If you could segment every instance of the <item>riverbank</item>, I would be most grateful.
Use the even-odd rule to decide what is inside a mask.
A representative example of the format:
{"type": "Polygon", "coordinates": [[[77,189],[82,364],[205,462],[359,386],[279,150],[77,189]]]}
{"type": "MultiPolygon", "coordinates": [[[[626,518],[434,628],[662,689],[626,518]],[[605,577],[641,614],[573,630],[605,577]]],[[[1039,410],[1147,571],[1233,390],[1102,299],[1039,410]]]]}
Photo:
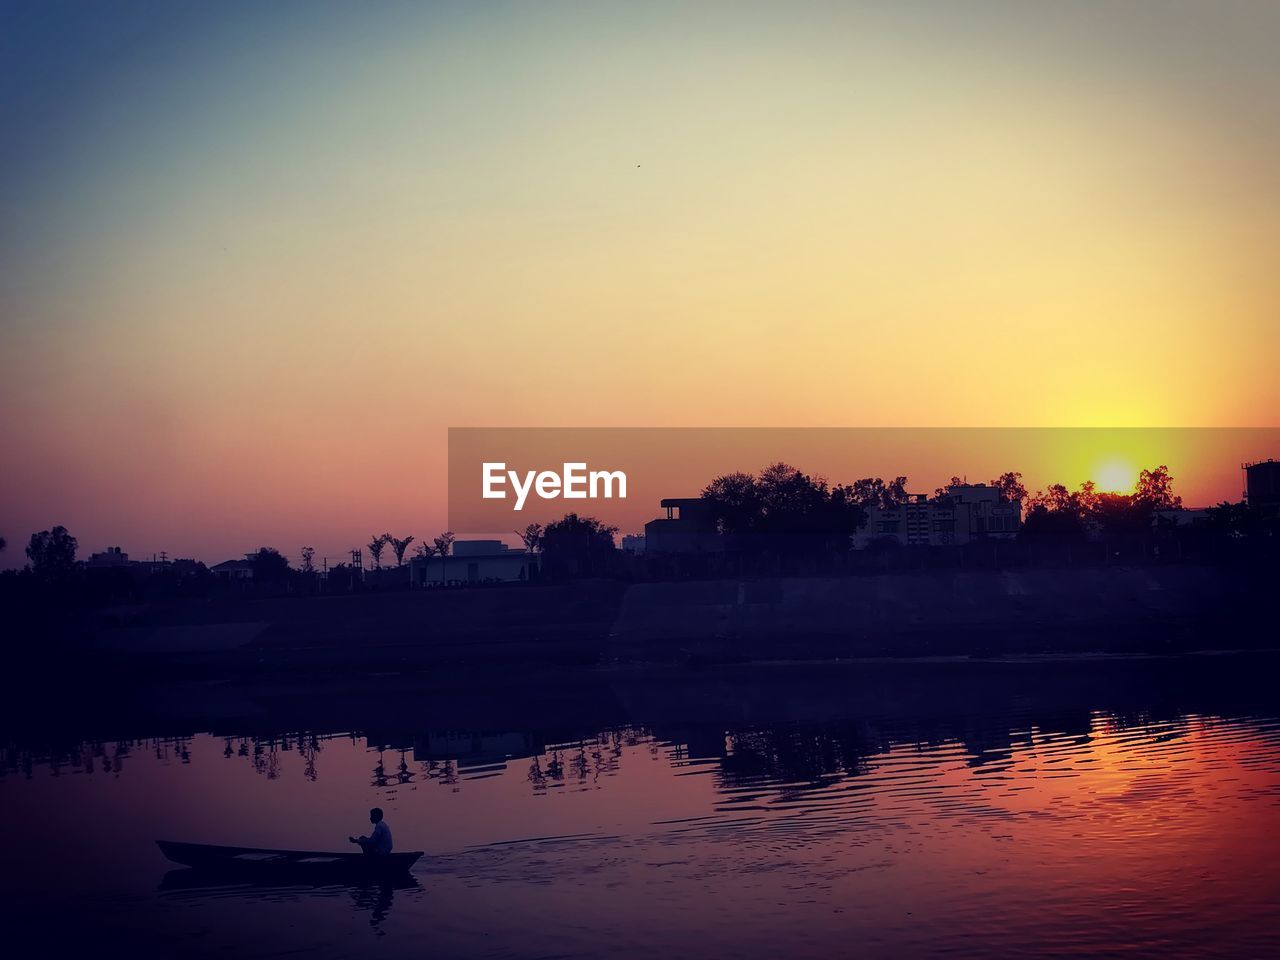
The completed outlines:
{"type": "Polygon", "coordinates": [[[853,657],[998,656],[1018,654],[1165,653],[1261,647],[1270,643],[1263,578],[1215,567],[1175,564],[1165,566],[922,572],[864,576],[633,583],[609,581],[315,597],[224,597],[109,608],[96,615],[73,639],[84,657],[99,665],[205,679],[229,676],[450,668],[521,671],[531,666],[848,659],[853,657]]]}

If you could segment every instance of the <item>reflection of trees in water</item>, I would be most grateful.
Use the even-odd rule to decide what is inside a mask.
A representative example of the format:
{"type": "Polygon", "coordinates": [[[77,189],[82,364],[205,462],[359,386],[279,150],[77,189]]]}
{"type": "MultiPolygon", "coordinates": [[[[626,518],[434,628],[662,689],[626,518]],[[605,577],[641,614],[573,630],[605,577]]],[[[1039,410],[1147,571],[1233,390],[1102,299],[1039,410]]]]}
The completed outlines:
{"type": "MultiPolygon", "coordinates": [[[[452,787],[456,789],[459,782],[457,765],[451,760],[428,760],[420,762],[421,776],[428,782],[433,782],[452,787]]],[[[410,779],[402,782],[409,782],[413,781],[413,775],[409,774],[410,779]]]]}
{"type": "MultiPolygon", "coordinates": [[[[269,781],[301,773],[307,782],[319,781],[321,754],[329,740],[346,740],[352,749],[364,748],[376,755],[369,779],[374,788],[391,790],[412,783],[433,783],[460,791],[472,766],[491,776],[495,764],[509,764],[527,756],[526,780],[535,794],[571,784],[578,789],[601,787],[607,778],[619,772],[624,751],[678,767],[711,766],[723,788],[768,781],[797,784],[796,791],[836,776],[866,773],[868,758],[896,746],[912,746],[923,752],[948,745],[963,744],[970,767],[1004,763],[1017,751],[1048,735],[1072,738],[1083,748],[1098,734],[1148,730],[1165,739],[1186,735],[1196,721],[1178,712],[1138,709],[1116,712],[1062,709],[882,722],[852,722],[738,727],[711,725],[660,730],[634,726],[598,731],[589,736],[545,744],[533,733],[519,735],[531,752],[474,753],[446,759],[415,760],[412,736],[376,743],[357,733],[320,734],[303,732],[258,736],[221,736],[223,760],[247,765],[269,781]],[[286,761],[296,752],[298,767],[286,761]]],[[[57,748],[0,747],[0,776],[34,777],[37,766],[44,766],[53,777],[74,773],[120,776],[135,754],[162,764],[192,764],[192,736],[81,741],[57,748]]]]}
{"type": "Polygon", "coordinates": [[[224,736],[222,754],[224,760],[239,759],[248,760],[253,770],[271,780],[278,779],[282,774],[282,755],[296,751],[302,762],[302,771],[305,779],[314,783],[319,778],[318,759],[323,749],[322,740],[329,739],[310,733],[297,733],[265,738],[224,736]]]}
{"type": "Polygon", "coordinates": [[[580,783],[584,781],[588,778],[590,768],[585,743],[580,743],[578,749],[577,753],[573,755],[569,762],[572,773],[580,783]]]}
{"type": "Polygon", "coordinates": [[[534,792],[544,792],[549,786],[567,783],[571,780],[582,786],[599,785],[602,777],[617,773],[625,746],[635,747],[650,740],[649,734],[634,728],[602,731],[595,736],[556,746],[530,757],[527,778],[534,792]]]}
{"type": "Polygon", "coordinates": [[[265,744],[260,741],[254,743],[252,753],[252,763],[254,771],[270,780],[278,779],[280,772],[279,754],[274,743],[265,744]]]}
{"type": "Polygon", "coordinates": [[[534,755],[530,760],[530,765],[527,777],[535,792],[542,792],[546,790],[546,775],[542,768],[541,761],[541,755],[534,755]]]}
{"type": "Polygon", "coordinates": [[[189,737],[173,737],[169,738],[139,738],[110,741],[106,740],[79,741],[65,748],[27,749],[15,746],[0,747],[0,776],[17,773],[28,779],[33,778],[37,766],[42,766],[53,776],[76,773],[118,776],[123,772],[126,760],[137,752],[149,753],[160,763],[190,763],[189,737]]]}
{"type": "Polygon", "coordinates": [[[861,725],[806,727],[783,726],[730,730],[726,736],[726,750],[720,761],[719,780],[723,786],[730,787],[762,782],[780,781],[796,785],[792,788],[800,792],[807,787],[815,787],[836,776],[855,775],[866,772],[868,755],[884,748],[872,740],[861,725]]]}
{"type": "Polygon", "coordinates": [[[318,737],[311,735],[307,737],[299,739],[299,751],[304,760],[304,775],[308,781],[314,782],[318,780],[317,759],[321,749],[318,737]]]}
{"type": "Polygon", "coordinates": [[[611,776],[617,772],[623,752],[624,744],[637,747],[643,740],[632,730],[616,730],[605,732],[597,736],[592,743],[591,755],[592,769],[592,782],[598,784],[603,776],[611,776]]]}
{"type": "MultiPolygon", "coordinates": [[[[129,756],[143,750],[159,763],[192,763],[191,738],[183,736],[112,741],[82,741],[62,750],[33,750],[14,746],[0,747],[0,775],[17,773],[30,779],[38,765],[44,765],[54,777],[69,772],[120,774],[129,756]]],[[[655,757],[666,747],[652,742],[648,732],[640,728],[620,728],[551,747],[531,756],[528,777],[534,789],[545,789],[547,783],[599,784],[601,778],[617,772],[624,749],[647,745],[655,757]]],[[[319,781],[321,755],[328,740],[348,739],[353,746],[360,742],[359,734],[322,734],[302,732],[264,736],[228,735],[220,736],[222,760],[247,763],[255,773],[271,781],[289,776],[288,755],[297,753],[303,778],[311,782],[319,781]]],[[[368,744],[368,749],[376,754],[369,781],[375,788],[387,788],[419,782],[432,782],[459,790],[466,769],[456,758],[414,761],[409,745],[368,744]]]]}

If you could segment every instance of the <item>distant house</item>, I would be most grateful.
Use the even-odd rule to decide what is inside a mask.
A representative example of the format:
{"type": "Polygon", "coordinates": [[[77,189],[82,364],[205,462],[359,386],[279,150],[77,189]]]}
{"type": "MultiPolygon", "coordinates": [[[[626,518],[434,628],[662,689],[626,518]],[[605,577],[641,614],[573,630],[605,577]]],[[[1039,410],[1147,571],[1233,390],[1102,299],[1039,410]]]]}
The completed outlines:
{"type": "Polygon", "coordinates": [[[1246,483],[1246,500],[1249,507],[1265,516],[1275,516],[1280,513],[1280,461],[1269,459],[1267,460],[1243,464],[1246,483]]]}
{"type": "Polygon", "coordinates": [[[1010,539],[1016,536],[1021,526],[1022,501],[1004,499],[998,488],[983,484],[954,484],[947,487],[942,495],[934,498],[921,494],[910,494],[906,502],[890,507],[869,508],[867,521],[853,538],[854,548],[864,548],[878,541],[892,541],[904,546],[913,545],[936,546],[962,545],[978,539],[1010,539]]]}
{"type": "Polygon", "coordinates": [[[91,554],[87,564],[92,568],[127,567],[130,563],[128,554],[124,553],[120,546],[112,546],[101,552],[91,554]]]}
{"type": "Polygon", "coordinates": [[[132,578],[139,580],[171,568],[174,562],[164,558],[153,557],[145,560],[133,560],[118,546],[111,546],[102,551],[91,554],[86,563],[86,568],[91,575],[116,575],[121,571],[127,572],[132,578]]]}
{"type": "Polygon", "coordinates": [[[522,548],[512,548],[498,540],[457,540],[452,545],[452,551],[448,556],[412,557],[408,564],[410,586],[421,587],[452,583],[510,582],[527,580],[537,572],[537,558],[522,548]]]}
{"type": "Polygon", "coordinates": [[[713,502],[702,498],[668,498],[660,501],[660,506],[666,510],[666,517],[645,524],[644,548],[645,554],[683,554],[724,552],[724,540],[717,531],[713,502]]]}
{"type": "Polygon", "coordinates": [[[1175,509],[1163,509],[1155,511],[1152,520],[1153,526],[1176,527],[1194,527],[1208,524],[1212,518],[1212,514],[1209,508],[1184,508],[1180,507],[1175,509]]]}
{"type": "Polygon", "coordinates": [[[253,562],[247,559],[230,560],[217,564],[210,568],[212,573],[225,579],[235,581],[248,580],[253,578],[253,562]]]}
{"type": "Polygon", "coordinates": [[[646,547],[646,537],[642,534],[628,534],[621,537],[621,548],[622,552],[634,555],[641,555],[645,553],[646,547]]]}

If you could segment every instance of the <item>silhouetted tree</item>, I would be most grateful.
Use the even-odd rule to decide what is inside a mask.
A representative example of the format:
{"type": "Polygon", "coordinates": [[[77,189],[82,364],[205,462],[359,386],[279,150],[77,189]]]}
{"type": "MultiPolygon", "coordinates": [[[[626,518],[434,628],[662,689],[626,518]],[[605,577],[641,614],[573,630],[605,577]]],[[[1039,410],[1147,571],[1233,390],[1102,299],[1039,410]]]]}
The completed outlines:
{"type": "Polygon", "coordinates": [[[426,543],[419,543],[415,552],[417,557],[428,562],[426,565],[426,572],[423,574],[424,578],[429,575],[429,561],[435,552],[434,547],[426,543]]]}
{"type": "Polygon", "coordinates": [[[1231,538],[1236,538],[1248,536],[1250,532],[1250,512],[1245,502],[1235,503],[1224,501],[1214,507],[1209,508],[1209,521],[1217,534],[1231,538]]]}
{"type": "Polygon", "coordinates": [[[314,547],[308,546],[304,546],[301,551],[302,564],[301,568],[301,572],[309,575],[314,573],[314,559],[315,551],[314,547]]]}
{"type": "Polygon", "coordinates": [[[1105,492],[1097,495],[1087,519],[1091,521],[1097,531],[1109,539],[1121,536],[1139,535],[1150,531],[1151,521],[1150,510],[1141,504],[1135,504],[1131,497],[1123,494],[1105,492]]]}
{"type": "Polygon", "coordinates": [[[373,565],[373,569],[377,570],[381,569],[381,556],[384,549],[388,542],[392,539],[389,533],[385,533],[381,535],[374,535],[368,545],[373,565]]]}
{"type": "Polygon", "coordinates": [[[614,538],[618,528],[607,525],[595,518],[569,513],[560,520],[547,525],[542,534],[541,545],[544,570],[553,577],[590,576],[607,573],[617,550],[614,538]]]}
{"type": "Polygon", "coordinates": [[[398,568],[403,566],[404,562],[404,556],[406,549],[417,539],[411,535],[401,539],[391,537],[390,540],[396,559],[396,565],[398,568]]]}
{"type": "Polygon", "coordinates": [[[1028,508],[1040,508],[1049,512],[1072,515],[1081,520],[1087,519],[1096,506],[1098,494],[1092,480],[1082,483],[1079,490],[1074,492],[1062,484],[1052,484],[1044,491],[1039,491],[1028,499],[1028,508]]]}
{"type": "Polygon", "coordinates": [[[737,472],[714,478],[700,494],[704,498],[714,501],[717,530],[723,534],[747,533],[753,529],[762,513],[762,505],[755,477],[750,473],[737,472]]]}
{"type": "Polygon", "coordinates": [[[879,478],[864,478],[855,481],[851,486],[852,493],[856,502],[865,508],[880,507],[884,495],[885,485],[883,480],[879,478]]]}
{"type": "Polygon", "coordinates": [[[514,531],[520,538],[526,550],[531,554],[535,552],[540,545],[543,533],[543,527],[539,524],[535,523],[531,523],[522,531],[514,531]]]}
{"type": "Polygon", "coordinates": [[[1070,542],[1084,539],[1087,531],[1084,523],[1079,515],[1071,511],[1051,509],[1042,502],[1037,502],[1028,508],[1019,535],[1020,539],[1031,541],[1043,540],[1050,541],[1070,542]]]}
{"type": "Polygon", "coordinates": [[[1008,502],[1019,501],[1025,503],[1028,498],[1028,492],[1022,481],[1022,473],[1011,471],[1002,474],[998,477],[990,481],[989,485],[998,489],[1002,498],[1008,502]]]}
{"type": "Polygon", "coordinates": [[[262,547],[251,559],[254,581],[259,584],[278,585],[287,582],[290,570],[287,558],[274,548],[262,547]]]}
{"type": "Polygon", "coordinates": [[[850,487],[841,486],[831,487],[825,479],[811,477],[784,463],[775,463],[765,468],[758,477],[745,473],[733,473],[716,478],[703,490],[702,497],[711,503],[717,530],[729,537],[732,551],[748,554],[824,554],[831,550],[847,550],[849,536],[867,519],[860,498],[879,503],[886,489],[882,481],[868,480],[850,487]]]}
{"type": "Polygon", "coordinates": [[[447,559],[450,549],[456,538],[454,533],[450,531],[446,531],[433,539],[433,543],[435,551],[441,558],[442,562],[441,567],[441,583],[446,582],[447,564],[447,559]]]}
{"type": "Polygon", "coordinates": [[[38,577],[47,581],[65,580],[75,569],[75,557],[78,546],[77,540],[63,526],[59,525],[49,530],[33,533],[26,551],[33,573],[38,577]]]}
{"type": "Polygon", "coordinates": [[[1072,492],[1064,484],[1054,484],[1030,497],[1026,502],[1026,513],[1020,537],[1030,541],[1041,540],[1068,542],[1085,539],[1087,532],[1087,523],[1097,498],[1092,483],[1084,483],[1079,492],[1072,492]]]}
{"type": "Polygon", "coordinates": [[[875,507],[890,509],[906,502],[908,497],[906,490],[907,478],[899,475],[887,484],[880,478],[866,478],[854,481],[850,488],[853,499],[858,505],[868,509],[875,507]]]}
{"type": "Polygon", "coordinates": [[[963,482],[962,478],[953,475],[946,486],[936,488],[934,494],[933,500],[941,500],[949,495],[949,488],[962,484],[963,482]]]}
{"type": "Polygon", "coordinates": [[[756,486],[762,507],[759,528],[778,533],[795,531],[819,505],[825,493],[825,481],[814,481],[797,469],[785,463],[777,462],[763,469],[757,479],[756,486]]]}
{"type": "Polygon", "coordinates": [[[1180,508],[1181,499],[1172,493],[1172,479],[1166,466],[1162,465],[1153,470],[1142,470],[1135,494],[1100,493],[1091,481],[1083,483],[1077,491],[1070,491],[1064,484],[1055,484],[1029,498],[1021,536],[1027,539],[1080,540],[1092,531],[1110,541],[1146,538],[1151,534],[1155,510],[1180,508]]]}
{"type": "Polygon", "coordinates": [[[1242,501],[1237,503],[1224,502],[1208,510],[1210,527],[1218,536],[1233,540],[1260,537],[1275,537],[1280,534],[1280,517],[1273,513],[1266,514],[1242,501]]]}
{"type": "Polygon", "coordinates": [[[1172,487],[1172,478],[1166,465],[1161,465],[1152,470],[1143,469],[1140,473],[1133,498],[1134,502],[1144,505],[1151,510],[1166,510],[1179,509],[1182,504],[1181,497],[1173,494],[1172,487]]]}
{"type": "Polygon", "coordinates": [[[761,511],[758,529],[762,532],[782,536],[804,535],[851,534],[866,517],[854,500],[853,490],[843,487],[830,488],[823,477],[811,477],[784,463],[775,463],[761,472],[756,484],[761,511]]]}

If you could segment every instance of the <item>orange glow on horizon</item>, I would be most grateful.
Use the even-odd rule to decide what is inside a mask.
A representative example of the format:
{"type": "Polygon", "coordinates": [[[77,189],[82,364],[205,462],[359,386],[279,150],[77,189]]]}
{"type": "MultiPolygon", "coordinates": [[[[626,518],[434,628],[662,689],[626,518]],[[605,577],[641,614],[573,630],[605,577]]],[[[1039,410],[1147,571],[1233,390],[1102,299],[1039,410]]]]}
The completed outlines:
{"type": "MultiPolygon", "coordinates": [[[[1228,17],[1106,11],[1103,31],[1085,5],[1030,5],[1017,17],[959,13],[940,0],[911,5],[813,4],[803,16],[778,7],[656,2],[591,14],[569,4],[345,6],[304,21],[260,4],[236,30],[185,29],[161,45],[91,58],[50,33],[73,73],[54,109],[0,116],[0,136],[23,149],[0,152],[0,411],[0,566],[18,564],[29,533],[64,523],[90,552],[118,543],[133,552],[227,559],[269,543],[294,556],[305,543],[332,557],[387,529],[424,536],[446,525],[446,429],[473,426],[1273,426],[1280,410],[1280,296],[1271,252],[1280,247],[1280,82],[1266,38],[1280,34],[1280,5],[1255,4],[1228,17]]],[[[956,474],[1023,469],[1030,485],[1087,480],[1111,449],[1148,468],[1167,461],[1189,502],[1239,497],[1238,460],[1280,456],[1274,445],[1231,450],[1213,461],[1222,479],[1198,480],[1178,450],[1157,443],[1063,451],[1062,461],[961,450],[930,465],[850,464],[852,476],[905,471],[924,493],[956,474]]],[[[42,87],[13,57],[0,71],[17,101],[42,87]]],[[[784,449],[737,466],[756,471],[784,449]]],[[[816,457],[802,469],[836,470],[816,457]]]]}

